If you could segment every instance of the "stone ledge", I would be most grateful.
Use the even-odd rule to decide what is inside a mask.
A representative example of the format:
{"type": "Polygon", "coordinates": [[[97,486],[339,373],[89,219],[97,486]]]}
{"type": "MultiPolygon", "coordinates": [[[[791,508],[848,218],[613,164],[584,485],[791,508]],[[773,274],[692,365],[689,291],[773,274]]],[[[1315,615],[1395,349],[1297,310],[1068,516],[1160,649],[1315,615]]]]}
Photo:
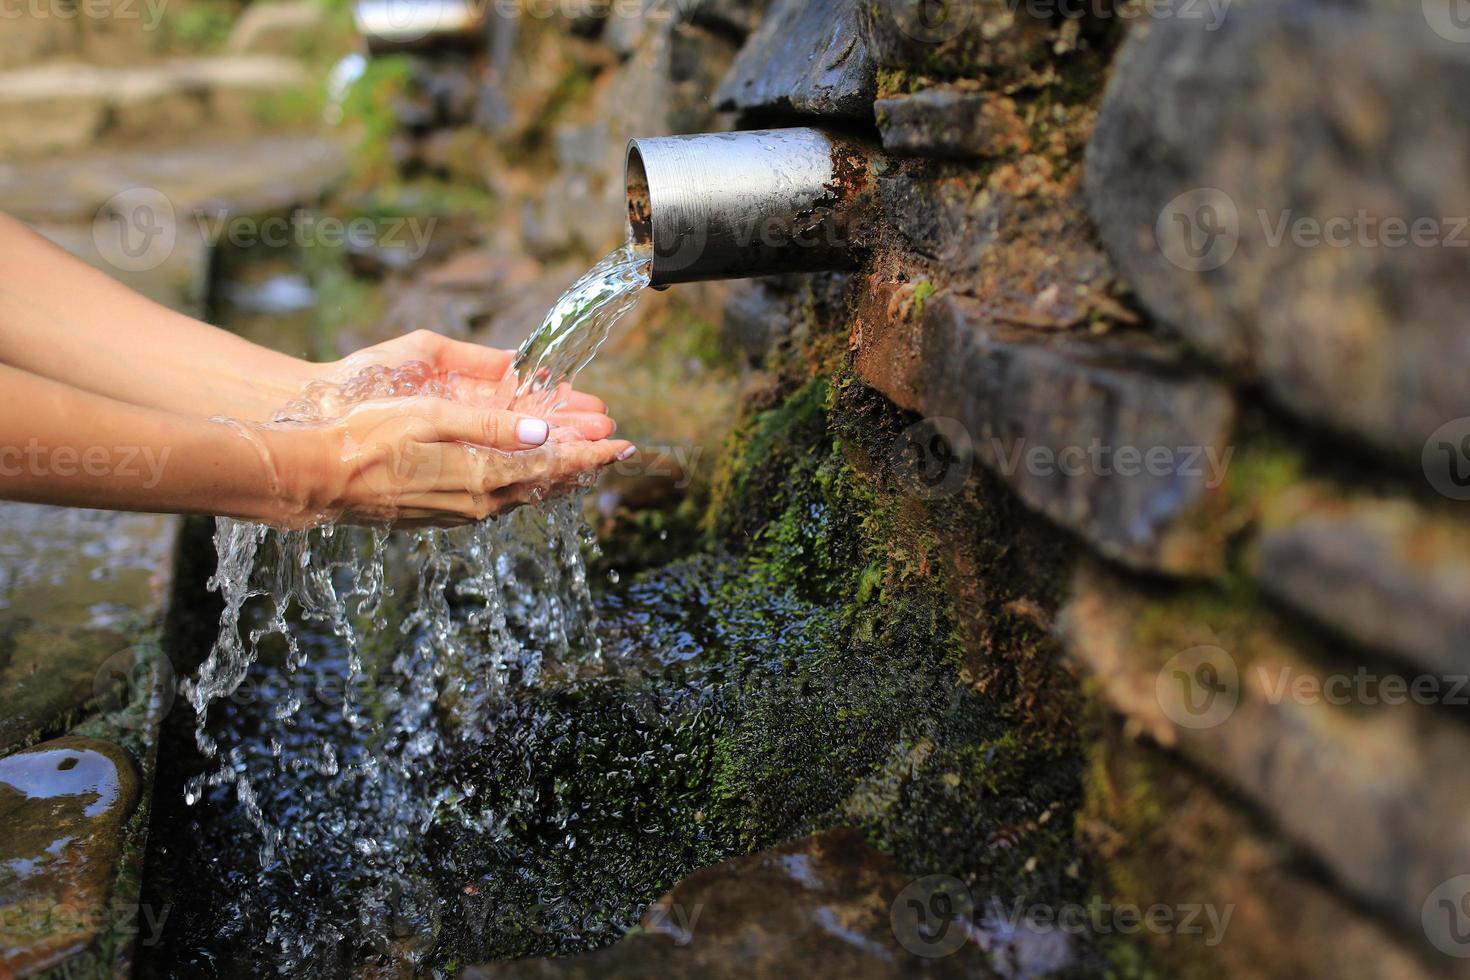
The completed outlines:
{"type": "Polygon", "coordinates": [[[1407,656],[1416,666],[1443,675],[1470,674],[1470,545],[1470,528],[1420,507],[1408,500],[1342,496],[1321,487],[1301,486],[1273,503],[1251,560],[1252,571],[1264,590],[1357,643],[1407,656]]]}
{"type": "Polygon", "coordinates": [[[111,68],[79,63],[46,64],[0,73],[0,153],[13,159],[82,150],[108,138],[178,142],[179,136],[198,137],[198,126],[236,134],[250,123],[253,98],[303,85],[308,80],[304,69],[292,59],[262,55],[236,55],[204,59],[177,59],[152,66],[111,68]]]}
{"type": "Polygon", "coordinates": [[[876,91],[876,66],[870,57],[859,22],[858,0],[777,0],[741,51],[712,99],[721,111],[773,111],[870,120],[876,91]]]}
{"type": "Polygon", "coordinates": [[[248,214],[266,212],[313,201],[346,173],[344,150],[327,140],[311,136],[277,136],[261,139],[214,141],[201,145],[164,149],[101,152],[52,159],[43,167],[0,164],[0,210],[29,221],[92,222],[100,207],[115,195],[134,188],[154,188],[170,201],[178,221],[188,223],[196,211],[211,215],[224,211],[248,214]]]}
{"type": "Polygon", "coordinates": [[[1186,373],[1167,346],[1139,334],[1095,338],[995,323],[976,300],[943,294],[925,304],[917,326],[890,317],[883,287],[871,288],[854,337],[857,377],[903,407],[930,417],[953,417],[966,429],[975,458],[1000,474],[1032,508],[1074,532],[1106,556],[1141,569],[1184,575],[1213,575],[1223,568],[1224,529],[1211,518],[1225,508],[1223,488],[1211,479],[1212,466],[1225,466],[1235,414],[1233,395],[1220,384],[1186,373]],[[1094,444],[1106,450],[1173,453],[1173,471],[1154,475],[1126,461],[1084,472],[1063,473],[1061,463],[1082,454],[1084,469],[1093,465],[1087,454],[1094,444]],[[1050,468],[1032,464],[1043,455],[1058,463],[1050,468]]]}
{"type": "Polygon", "coordinates": [[[1422,910],[1432,891],[1449,878],[1470,872],[1470,836],[1465,833],[1463,815],[1470,806],[1470,777],[1463,766],[1470,735],[1442,712],[1408,704],[1336,705],[1291,693],[1300,685],[1318,683],[1339,671],[1351,679],[1355,665],[1327,668],[1304,656],[1300,638],[1264,608],[1241,597],[1219,595],[1208,590],[1149,591],[1097,566],[1080,569],[1073,596],[1058,619],[1071,656],[1094,678],[1104,699],[1125,717],[1128,731],[1169,748],[1254,801],[1289,839],[1308,852],[1348,890],[1401,925],[1406,936],[1423,937],[1422,910]]]}

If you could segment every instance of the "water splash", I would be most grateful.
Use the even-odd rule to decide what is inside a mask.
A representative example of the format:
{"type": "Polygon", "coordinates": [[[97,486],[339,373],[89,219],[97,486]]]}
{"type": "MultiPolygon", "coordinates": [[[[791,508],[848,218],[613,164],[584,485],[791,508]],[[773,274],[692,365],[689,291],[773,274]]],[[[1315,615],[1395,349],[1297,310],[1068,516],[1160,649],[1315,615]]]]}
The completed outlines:
{"type": "Polygon", "coordinates": [[[628,243],[610,253],[577,281],[555,303],[537,330],[528,337],[517,352],[513,367],[521,380],[517,398],[527,398],[538,408],[546,407],[547,399],[561,381],[574,377],[590,362],[607,338],[612,325],[632,308],[651,280],[651,246],[628,243]]]}
{"type": "MultiPolygon", "coordinates": [[[[233,899],[244,922],[248,903],[273,894],[266,936],[282,974],[341,969],[339,946],[371,947],[379,954],[416,969],[437,926],[435,899],[419,841],[436,821],[455,820],[473,831],[477,820],[464,808],[475,788],[444,780],[450,761],[485,737],[492,707],[518,686],[535,684],[547,665],[595,663],[601,656],[582,549],[596,547],[575,497],[563,497],[465,528],[407,533],[324,524],[304,531],[220,518],[214,537],[219,566],[208,584],[225,602],[210,656],[184,690],[197,715],[196,744],[219,767],[189,780],[185,802],[221,801],[232,791],[240,811],[261,840],[255,893],[233,899]],[[345,650],[336,675],[345,678],[339,699],[320,698],[320,672],[335,666],[311,663],[310,651],[345,650]],[[248,711],[238,711],[240,687],[264,665],[270,666],[248,711]],[[226,700],[230,726],[209,726],[210,708],[226,700]]],[[[648,282],[648,257],[626,245],[605,258],[568,290],[517,354],[518,398],[548,410],[553,392],[588,363],[648,282]]],[[[334,419],[365,400],[453,393],[422,364],[371,368],[340,384],[315,382],[275,417],[296,424],[334,419]]]]}

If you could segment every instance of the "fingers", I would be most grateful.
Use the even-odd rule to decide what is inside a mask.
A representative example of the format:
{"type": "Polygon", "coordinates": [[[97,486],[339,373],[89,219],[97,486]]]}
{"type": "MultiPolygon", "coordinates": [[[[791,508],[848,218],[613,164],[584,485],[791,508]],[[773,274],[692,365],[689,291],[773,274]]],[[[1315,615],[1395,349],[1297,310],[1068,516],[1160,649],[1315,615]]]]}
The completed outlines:
{"type": "Polygon", "coordinates": [[[582,438],[591,441],[602,440],[612,435],[616,429],[616,423],[608,416],[598,412],[586,411],[580,412],[562,411],[551,414],[548,418],[552,425],[573,430],[582,438]]]}
{"type": "Polygon", "coordinates": [[[514,358],[514,352],[450,339],[437,334],[433,334],[437,348],[437,367],[444,371],[454,371],[467,376],[497,383],[510,367],[514,358]]]}
{"type": "Polygon", "coordinates": [[[454,441],[509,451],[532,449],[544,445],[550,435],[550,425],[546,420],[525,414],[499,410],[475,408],[440,399],[410,399],[418,404],[404,406],[406,412],[422,414],[434,427],[440,441],[454,441]]]}

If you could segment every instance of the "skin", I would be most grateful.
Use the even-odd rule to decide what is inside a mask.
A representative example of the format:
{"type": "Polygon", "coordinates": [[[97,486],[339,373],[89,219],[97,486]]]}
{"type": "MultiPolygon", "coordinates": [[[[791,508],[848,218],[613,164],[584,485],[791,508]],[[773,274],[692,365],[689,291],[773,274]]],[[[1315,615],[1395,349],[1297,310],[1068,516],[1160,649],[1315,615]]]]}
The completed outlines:
{"type": "Polygon", "coordinates": [[[516,409],[511,354],[418,331],[325,365],[293,358],[157,305],[58,249],[19,222],[0,214],[0,498],[106,509],[221,515],[298,528],[333,518],[350,523],[451,526],[478,520],[563,489],[580,476],[633,455],[631,444],[610,438],[615,427],[600,399],[562,386],[548,410],[533,415],[516,409]],[[424,364],[452,397],[411,397],[362,402],[332,420],[308,424],[268,422],[276,411],[314,382],[339,383],[374,365],[399,367],[412,361],[424,364]]]}

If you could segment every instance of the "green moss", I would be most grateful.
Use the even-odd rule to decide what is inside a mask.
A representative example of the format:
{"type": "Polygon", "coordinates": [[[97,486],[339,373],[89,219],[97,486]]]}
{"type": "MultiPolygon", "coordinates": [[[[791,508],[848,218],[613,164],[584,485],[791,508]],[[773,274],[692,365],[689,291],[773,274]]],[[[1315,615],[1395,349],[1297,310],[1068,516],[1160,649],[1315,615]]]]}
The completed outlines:
{"type": "Polygon", "coordinates": [[[937,290],[936,285],[926,278],[915,283],[912,301],[912,319],[917,322],[922,316],[924,304],[937,290]]]}

